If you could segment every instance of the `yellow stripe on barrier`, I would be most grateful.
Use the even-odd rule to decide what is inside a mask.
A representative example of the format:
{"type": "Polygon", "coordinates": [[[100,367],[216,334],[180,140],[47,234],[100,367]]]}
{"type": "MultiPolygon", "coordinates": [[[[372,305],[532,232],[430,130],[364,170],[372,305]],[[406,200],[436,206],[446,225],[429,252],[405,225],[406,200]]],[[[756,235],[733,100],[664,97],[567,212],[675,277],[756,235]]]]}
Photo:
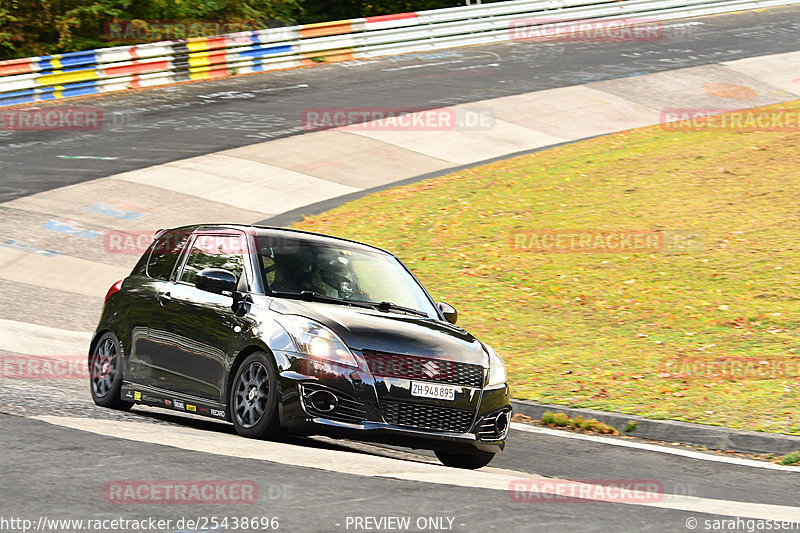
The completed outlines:
{"type": "Polygon", "coordinates": [[[190,55],[188,59],[190,67],[197,67],[209,65],[210,63],[209,59],[210,53],[206,52],[193,53],[195,54],[190,55]]]}
{"type": "Polygon", "coordinates": [[[210,70],[210,66],[197,66],[189,69],[189,78],[192,80],[198,80],[207,79],[211,77],[210,70]]]}
{"type": "Polygon", "coordinates": [[[54,54],[56,55],[53,55],[49,62],[53,70],[58,70],[63,68],[63,66],[60,60],[63,57],[59,54],[54,54]]]}
{"type": "Polygon", "coordinates": [[[190,80],[199,80],[224,77],[227,77],[230,73],[227,67],[218,65],[216,66],[210,65],[189,68],[189,76],[190,80]]]}
{"type": "Polygon", "coordinates": [[[195,52],[208,50],[209,48],[207,39],[204,39],[196,41],[191,41],[191,40],[186,43],[187,49],[191,52],[195,52]]]}
{"type": "Polygon", "coordinates": [[[85,70],[61,72],[60,71],[38,77],[36,80],[37,85],[60,85],[84,81],[89,81],[98,79],[98,73],[93,69],[89,70],[85,70]]]}

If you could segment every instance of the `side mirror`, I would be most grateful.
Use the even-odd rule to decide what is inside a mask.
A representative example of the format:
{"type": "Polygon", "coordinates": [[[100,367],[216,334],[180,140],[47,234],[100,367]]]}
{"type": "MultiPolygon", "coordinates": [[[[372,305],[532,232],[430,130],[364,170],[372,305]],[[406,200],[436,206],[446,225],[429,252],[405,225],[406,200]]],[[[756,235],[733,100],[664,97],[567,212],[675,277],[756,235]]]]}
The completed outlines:
{"type": "Polygon", "coordinates": [[[458,313],[456,309],[450,305],[443,302],[439,302],[438,305],[439,308],[442,313],[447,321],[452,324],[456,324],[458,317],[458,313]]]}
{"type": "Polygon", "coordinates": [[[209,292],[219,294],[226,292],[232,293],[236,290],[238,281],[235,275],[227,270],[213,268],[209,268],[201,271],[196,274],[195,285],[198,289],[209,292]]]}

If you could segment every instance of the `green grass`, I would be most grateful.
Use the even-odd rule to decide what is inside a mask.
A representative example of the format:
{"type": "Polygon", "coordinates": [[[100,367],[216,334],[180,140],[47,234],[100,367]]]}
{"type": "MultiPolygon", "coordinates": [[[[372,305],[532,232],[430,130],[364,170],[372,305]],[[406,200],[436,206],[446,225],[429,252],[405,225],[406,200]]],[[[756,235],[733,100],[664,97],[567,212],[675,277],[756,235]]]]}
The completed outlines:
{"type": "Polygon", "coordinates": [[[571,418],[567,415],[563,413],[557,413],[545,412],[541,420],[542,424],[559,428],[569,428],[585,432],[607,434],[615,435],[618,434],[617,430],[611,426],[590,418],[585,420],[581,415],[575,418],[571,418]]]}
{"type": "Polygon", "coordinates": [[[756,430],[800,434],[798,364],[769,378],[677,371],[674,363],[688,358],[751,358],[750,365],[798,358],[800,317],[800,134],[793,132],[675,132],[655,127],[616,134],[472,169],[374,194],[298,224],[298,228],[354,238],[392,250],[406,262],[437,299],[449,302],[460,311],[460,324],[496,348],[507,360],[513,397],[577,407],[586,407],[756,430]],[[695,236],[688,246],[641,253],[549,253],[518,251],[511,246],[512,233],[545,229],[596,230],[660,230],[672,234],[695,236]]]}
{"type": "Polygon", "coordinates": [[[780,458],[779,464],[786,465],[794,465],[800,463],[800,452],[792,452],[780,458]]]}

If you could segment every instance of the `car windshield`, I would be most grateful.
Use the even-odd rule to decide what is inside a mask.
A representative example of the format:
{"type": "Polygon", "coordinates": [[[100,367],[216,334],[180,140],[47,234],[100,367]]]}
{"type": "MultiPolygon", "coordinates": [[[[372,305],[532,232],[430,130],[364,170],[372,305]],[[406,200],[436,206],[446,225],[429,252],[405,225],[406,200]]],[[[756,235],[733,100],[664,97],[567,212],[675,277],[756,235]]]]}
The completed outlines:
{"type": "Polygon", "coordinates": [[[269,290],[274,293],[312,296],[317,295],[326,300],[331,299],[354,304],[374,304],[384,310],[405,308],[433,318],[437,317],[436,311],[422,288],[397,259],[387,254],[348,247],[346,243],[325,243],[309,240],[278,237],[260,236],[258,245],[260,260],[269,290]]]}

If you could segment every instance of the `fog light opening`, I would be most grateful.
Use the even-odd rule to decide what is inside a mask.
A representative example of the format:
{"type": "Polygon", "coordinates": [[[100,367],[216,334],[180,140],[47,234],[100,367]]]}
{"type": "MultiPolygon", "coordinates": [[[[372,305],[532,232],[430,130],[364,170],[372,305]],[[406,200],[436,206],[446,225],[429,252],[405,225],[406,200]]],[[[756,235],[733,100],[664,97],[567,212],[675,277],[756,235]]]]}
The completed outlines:
{"type": "Polygon", "coordinates": [[[498,415],[495,421],[495,430],[498,435],[503,435],[506,431],[508,427],[509,423],[508,414],[507,412],[502,412],[498,414],[498,415]]]}
{"type": "Polygon", "coordinates": [[[315,410],[322,413],[328,413],[336,409],[338,405],[338,400],[335,395],[328,391],[323,390],[319,390],[312,393],[308,398],[308,403],[315,410]]]}

